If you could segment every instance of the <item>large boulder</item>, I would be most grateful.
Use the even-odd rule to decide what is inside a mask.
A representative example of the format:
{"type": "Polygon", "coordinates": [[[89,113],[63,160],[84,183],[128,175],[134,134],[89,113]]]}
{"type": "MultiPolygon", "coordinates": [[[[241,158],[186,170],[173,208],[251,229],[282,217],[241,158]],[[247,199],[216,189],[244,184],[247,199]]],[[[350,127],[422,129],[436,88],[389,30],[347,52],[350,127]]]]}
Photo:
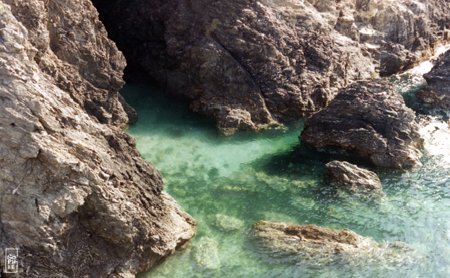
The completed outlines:
{"type": "Polygon", "coordinates": [[[418,126],[415,120],[415,113],[410,109],[406,107],[403,99],[386,80],[356,82],[341,91],[329,106],[306,120],[304,129],[301,136],[302,141],[322,150],[337,150],[356,155],[369,161],[377,166],[389,168],[408,168],[420,164],[421,150],[423,146],[423,140],[418,131],[418,126]]]}
{"type": "Polygon", "coordinates": [[[425,104],[433,108],[439,108],[449,110],[450,108],[450,50],[449,50],[439,58],[432,70],[428,73],[424,75],[428,85],[427,87],[417,93],[418,98],[425,104]]]}
{"type": "Polygon", "coordinates": [[[380,244],[370,238],[361,236],[350,230],[337,230],[315,225],[297,225],[279,222],[259,221],[252,228],[251,235],[259,252],[263,255],[277,260],[299,264],[307,264],[323,266],[339,263],[355,265],[363,265],[369,262],[385,263],[396,264],[413,260],[418,257],[414,250],[403,243],[399,242],[386,243],[380,244]]]}
{"type": "MultiPolygon", "coordinates": [[[[0,248],[19,247],[20,277],[123,277],[144,271],[164,257],[173,253],[175,248],[192,237],[194,233],[194,220],[180,209],[174,200],[163,192],[163,183],[159,172],[140,157],[133,139],[120,129],[129,122],[128,109],[118,93],[122,83],[122,71],[125,65],[124,58],[107,36],[106,31],[98,20],[96,10],[88,0],[31,1],[16,1],[0,0],[0,248]]],[[[0,269],[4,269],[4,251],[0,255],[0,269]]]]}
{"type": "Polygon", "coordinates": [[[333,185],[351,192],[358,193],[382,193],[382,187],[381,182],[378,176],[373,172],[359,167],[353,164],[343,161],[333,161],[326,164],[326,172],[325,174],[328,181],[333,185]]]}
{"type": "Polygon", "coordinates": [[[246,0],[223,1],[199,0],[136,0],[126,1],[94,0],[113,39],[124,52],[130,65],[131,76],[155,80],[169,93],[188,99],[192,109],[215,119],[220,130],[228,135],[242,128],[256,130],[302,118],[320,110],[328,104],[339,89],[356,80],[371,78],[379,74],[388,75],[406,69],[424,57],[430,54],[435,43],[440,39],[439,30],[449,23],[450,8],[447,0],[408,0],[404,1],[354,0],[335,1],[317,0],[250,1],[246,0]]]}

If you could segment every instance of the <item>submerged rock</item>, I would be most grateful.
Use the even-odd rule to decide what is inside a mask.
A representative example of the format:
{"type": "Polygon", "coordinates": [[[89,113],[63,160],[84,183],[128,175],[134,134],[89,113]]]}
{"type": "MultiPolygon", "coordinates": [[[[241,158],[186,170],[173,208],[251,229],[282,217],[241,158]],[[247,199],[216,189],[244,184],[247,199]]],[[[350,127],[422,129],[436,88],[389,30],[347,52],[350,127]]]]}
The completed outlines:
{"type": "Polygon", "coordinates": [[[414,259],[417,254],[413,254],[415,251],[403,243],[399,242],[380,244],[370,238],[364,237],[349,230],[336,230],[324,227],[313,225],[295,225],[277,222],[259,221],[253,226],[251,234],[260,253],[268,256],[273,259],[285,262],[319,265],[327,265],[336,263],[355,264],[364,264],[372,261],[379,263],[384,262],[392,264],[396,264],[406,262],[414,259]]]}
{"type": "Polygon", "coordinates": [[[387,81],[377,80],[375,81],[363,81],[357,82],[340,91],[340,92],[329,106],[306,120],[304,129],[301,136],[302,141],[322,150],[338,150],[357,155],[368,160],[376,166],[391,168],[408,168],[420,164],[421,150],[423,146],[423,140],[418,131],[418,126],[415,120],[415,113],[410,109],[406,107],[403,99],[387,81]]]}
{"type": "Polygon", "coordinates": [[[417,93],[417,97],[425,104],[433,108],[440,108],[448,110],[450,109],[450,50],[444,54],[440,57],[436,64],[430,72],[424,75],[425,78],[428,84],[428,86],[417,93]]]}
{"type": "Polygon", "coordinates": [[[388,75],[404,70],[430,54],[434,45],[443,35],[438,33],[449,21],[450,8],[447,0],[365,1],[348,0],[340,1],[319,0],[251,1],[245,0],[223,1],[197,0],[138,0],[124,1],[94,0],[111,36],[124,51],[134,75],[156,80],[171,94],[183,96],[189,100],[192,110],[202,113],[216,120],[219,129],[227,134],[244,129],[257,130],[305,117],[323,108],[332,100],[338,89],[356,80],[371,78],[379,74],[388,75]]]}
{"type": "MultiPolygon", "coordinates": [[[[151,165],[143,160],[136,149],[134,140],[120,129],[130,121],[126,106],[118,93],[122,83],[122,71],[125,65],[124,58],[107,36],[106,30],[98,19],[96,11],[89,0],[31,1],[0,1],[0,249],[18,247],[20,256],[20,277],[116,277],[129,276],[146,270],[194,235],[194,220],[180,209],[174,200],[163,192],[163,183],[159,172],[151,165]]],[[[4,267],[4,251],[0,255],[0,270],[4,267]]]]}
{"type": "Polygon", "coordinates": [[[359,167],[350,163],[343,161],[333,161],[326,164],[326,176],[329,182],[333,185],[346,190],[357,193],[368,193],[373,192],[382,193],[382,187],[381,182],[378,176],[373,172],[359,167]]]}
{"type": "Polygon", "coordinates": [[[215,217],[214,225],[223,231],[227,232],[234,231],[242,229],[244,225],[243,221],[237,218],[230,216],[222,214],[216,214],[215,217]]]}
{"type": "Polygon", "coordinates": [[[211,238],[207,237],[203,237],[199,239],[198,244],[193,248],[192,255],[195,262],[200,268],[208,270],[215,270],[220,268],[220,261],[218,253],[218,245],[217,241],[211,238]]]}

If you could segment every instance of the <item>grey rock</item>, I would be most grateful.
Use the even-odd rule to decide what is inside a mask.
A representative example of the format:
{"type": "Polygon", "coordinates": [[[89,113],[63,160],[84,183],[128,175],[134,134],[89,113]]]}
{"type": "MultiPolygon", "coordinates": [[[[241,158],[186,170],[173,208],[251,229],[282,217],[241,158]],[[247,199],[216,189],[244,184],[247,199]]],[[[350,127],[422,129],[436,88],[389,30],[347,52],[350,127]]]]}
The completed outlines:
{"type": "Polygon", "coordinates": [[[423,140],[418,131],[418,126],[415,120],[415,113],[410,109],[406,107],[403,99],[387,81],[376,80],[374,81],[363,81],[357,82],[341,90],[329,106],[306,120],[304,129],[301,136],[302,141],[312,145],[322,151],[337,150],[346,152],[366,159],[373,164],[381,167],[402,169],[420,165],[421,150],[423,146],[423,140]]]}
{"type": "Polygon", "coordinates": [[[333,161],[326,164],[326,177],[329,182],[336,187],[340,188],[356,193],[368,193],[373,192],[382,193],[382,187],[381,182],[379,178],[374,172],[364,169],[360,168],[353,164],[343,161],[333,161]]]}
{"type": "Polygon", "coordinates": [[[438,108],[448,110],[450,109],[450,50],[449,50],[439,58],[432,70],[424,76],[428,84],[428,86],[422,90],[417,93],[418,98],[424,103],[428,106],[434,108],[438,108]]]}
{"type": "MultiPolygon", "coordinates": [[[[0,7],[0,182],[0,249],[17,246],[20,250],[20,276],[33,277],[127,277],[146,270],[164,257],[173,253],[175,248],[193,237],[195,221],[180,209],[174,200],[163,191],[163,183],[159,172],[151,165],[143,160],[136,149],[134,140],[120,129],[130,121],[117,91],[123,83],[121,76],[125,63],[124,58],[107,36],[106,31],[98,19],[96,11],[89,0],[34,1],[16,1],[0,0],[0,7]]],[[[0,269],[3,269],[4,252],[0,252],[0,269]]]]}
{"type": "Polygon", "coordinates": [[[258,130],[282,124],[308,116],[327,106],[339,89],[357,80],[392,74],[406,69],[431,54],[434,46],[442,37],[439,30],[449,23],[450,6],[446,0],[409,0],[405,1],[351,0],[337,1],[321,0],[251,1],[161,0],[151,1],[143,0],[121,1],[95,0],[96,4],[111,36],[125,53],[135,76],[158,81],[168,94],[180,96],[189,100],[192,110],[213,118],[223,133],[230,134],[243,129],[258,130]]]}
{"type": "Polygon", "coordinates": [[[338,263],[342,264],[357,265],[365,265],[370,262],[395,264],[413,261],[419,258],[417,252],[403,243],[399,242],[387,243],[381,244],[370,238],[361,236],[350,230],[337,230],[315,225],[297,225],[279,222],[259,221],[253,226],[251,234],[252,238],[257,249],[260,254],[270,257],[272,261],[277,260],[296,264],[327,265],[338,263]]]}

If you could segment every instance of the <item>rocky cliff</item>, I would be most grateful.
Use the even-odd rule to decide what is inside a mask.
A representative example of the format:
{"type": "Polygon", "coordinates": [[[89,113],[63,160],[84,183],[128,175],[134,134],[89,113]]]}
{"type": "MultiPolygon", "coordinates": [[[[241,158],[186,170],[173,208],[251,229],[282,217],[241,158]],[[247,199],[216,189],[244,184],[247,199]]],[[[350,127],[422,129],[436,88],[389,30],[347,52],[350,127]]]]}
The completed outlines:
{"type": "Polygon", "coordinates": [[[184,97],[190,101],[191,108],[215,119],[220,130],[228,135],[242,128],[256,130],[308,116],[324,107],[332,100],[338,89],[354,81],[380,75],[389,75],[406,69],[429,54],[437,41],[444,37],[444,31],[450,23],[450,6],[448,0],[387,0],[347,0],[339,1],[317,0],[260,0],[213,1],[209,0],[160,0],[150,1],[142,0],[120,1],[94,0],[112,37],[125,54],[135,75],[143,75],[159,82],[168,93],[184,97]]]}
{"type": "MultiPolygon", "coordinates": [[[[94,7],[89,0],[70,0],[30,1],[0,0],[0,248],[19,247],[21,277],[105,277],[109,275],[127,276],[145,270],[193,236],[194,220],[182,211],[171,197],[162,192],[163,182],[157,170],[142,159],[136,150],[134,140],[122,131],[134,114],[117,92],[123,84],[122,76],[125,60],[114,44],[110,41],[94,7]]],[[[0,268],[3,269],[4,253],[0,252],[0,268]]]]}

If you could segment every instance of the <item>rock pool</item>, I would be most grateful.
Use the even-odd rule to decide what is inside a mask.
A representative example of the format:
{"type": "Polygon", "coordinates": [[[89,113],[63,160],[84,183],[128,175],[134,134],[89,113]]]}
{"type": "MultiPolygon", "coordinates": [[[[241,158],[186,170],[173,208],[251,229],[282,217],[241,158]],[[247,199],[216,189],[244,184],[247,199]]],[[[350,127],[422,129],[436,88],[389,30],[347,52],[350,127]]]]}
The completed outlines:
{"type": "Polygon", "coordinates": [[[314,151],[302,145],[298,139],[302,126],[301,122],[287,129],[254,134],[242,133],[232,137],[225,137],[218,135],[212,123],[189,111],[185,104],[162,96],[151,85],[126,85],[122,92],[129,102],[139,112],[139,121],[129,128],[129,133],[135,137],[141,154],[161,171],[165,182],[165,188],[198,222],[197,235],[188,245],[147,273],[142,273],[140,277],[316,277],[450,277],[450,133],[446,123],[436,119],[424,126],[421,131],[426,139],[426,151],[422,160],[423,166],[408,172],[376,171],[380,176],[386,195],[380,200],[363,199],[333,191],[323,180],[324,164],[333,158],[314,151]],[[282,221],[301,224],[311,223],[329,227],[350,229],[361,235],[370,237],[379,242],[403,241],[420,253],[422,258],[413,262],[407,259],[401,264],[378,263],[374,264],[335,265],[306,264],[267,258],[258,253],[248,236],[251,226],[259,220],[282,221]]]}

